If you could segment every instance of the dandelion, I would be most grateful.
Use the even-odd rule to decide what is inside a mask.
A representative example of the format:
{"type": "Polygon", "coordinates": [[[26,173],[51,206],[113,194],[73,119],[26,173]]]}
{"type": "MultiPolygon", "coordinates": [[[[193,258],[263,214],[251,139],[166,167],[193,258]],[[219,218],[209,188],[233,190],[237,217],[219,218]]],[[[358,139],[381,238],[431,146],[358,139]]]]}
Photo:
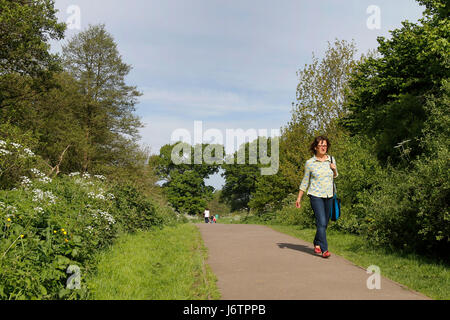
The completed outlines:
{"type": "Polygon", "coordinates": [[[64,239],[65,242],[67,243],[69,240],[68,239],[64,239]]]}
{"type": "Polygon", "coordinates": [[[66,230],[63,228],[60,230],[63,232],[66,230]]]}
{"type": "Polygon", "coordinates": [[[54,230],[54,234],[58,233],[56,232],[58,231],[54,230]]]}
{"type": "Polygon", "coordinates": [[[13,221],[9,218],[7,218],[7,221],[9,222],[13,221]]]}
{"type": "Polygon", "coordinates": [[[65,235],[67,235],[67,232],[65,231],[62,233],[65,235]]]}
{"type": "Polygon", "coordinates": [[[22,234],[19,236],[22,238],[24,238],[24,235],[22,234]]]}

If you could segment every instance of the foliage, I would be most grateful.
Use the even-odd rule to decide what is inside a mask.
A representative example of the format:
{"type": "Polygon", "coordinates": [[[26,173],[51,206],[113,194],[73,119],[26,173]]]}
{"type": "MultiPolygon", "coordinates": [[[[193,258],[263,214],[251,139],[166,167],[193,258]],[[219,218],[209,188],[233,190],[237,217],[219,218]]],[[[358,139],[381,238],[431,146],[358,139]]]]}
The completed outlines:
{"type": "Polygon", "coordinates": [[[160,227],[164,224],[174,224],[180,221],[174,213],[161,208],[131,187],[112,185],[106,181],[104,176],[75,173],[52,179],[33,167],[28,173],[28,177],[14,190],[0,190],[0,297],[4,299],[76,299],[86,297],[88,291],[82,279],[95,267],[93,259],[96,252],[112,244],[118,233],[122,231],[132,232],[138,230],[147,230],[154,227],[160,227]],[[67,276],[66,271],[70,264],[79,267],[82,275],[81,290],[70,290],[66,288],[67,276]]]}
{"type": "Polygon", "coordinates": [[[53,1],[49,0],[17,1],[7,0],[0,0],[0,49],[0,77],[6,73],[16,73],[38,77],[49,71],[54,71],[59,69],[59,62],[56,55],[49,53],[49,46],[48,42],[50,39],[59,40],[63,38],[66,27],[64,23],[58,23],[53,1]]]}
{"type": "Polygon", "coordinates": [[[211,145],[205,144],[192,146],[186,143],[176,142],[178,143],[164,145],[160,150],[160,154],[152,156],[149,161],[149,165],[158,177],[164,180],[163,189],[169,203],[179,212],[194,215],[202,213],[207,205],[208,201],[212,200],[213,187],[205,185],[205,179],[219,170],[219,164],[223,157],[223,146],[219,145],[211,145]],[[208,160],[203,155],[210,154],[212,158],[208,160]]]}
{"type": "Polygon", "coordinates": [[[208,202],[207,206],[210,210],[213,215],[218,214],[219,214],[220,217],[229,215],[231,212],[231,208],[225,203],[221,200],[221,195],[222,191],[220,190],[216,190],[213,192],[212,199],[208,202]]]}
{"type": "MultiPolygon", "coordinates": [[[[253,141],[242,144],[234,154],[228,156],[221,168],[225,171],[221,174],[225,179],[225,184],[223,187],[221,197],[226,203],[230,205],[232,211],[244,209],[250,212],[251,202],[257,189],[258,182],[266,178],[272,175],[262,175],[263,168],[268,168],[266,162],[268,158],[272,169],[275,164],[277,171],[279,164],[274,162],[279,161],[279,152],[273,138],[259,137],[253,141]]],[[[253,201],[252,205],[260,208],[260,203],[268,199],[262,199],[253,201]]]]}
{"type": "Polygon", "coordinates": [[[448,53],[450,49],[449,37],[450,21],[447,16],[440,15],[449,4],[442,1],[433,0],[420,2],[428,6],[424,18],[420,20],[422,24],[416,24],[404,21],[401,28],[393,30],[390,39],[378,38],[379,45],[378,50],[380,57],[370,57],[361,62],[351,76],[347,107],[350,111],[342,122],[354,134],[362,134],[376,138],[377,157],[385,163],[389,159],[394,163],[398,163],[401,159],[394,147],[403,141],[409,140],[409,146],[412,152],[409,156],[413,159],[424,151],[420,146],[419,139],[428,115],[424,109],[427,94],[438,94],[442,79],[449,77],[450,62],[448,53]]]}
{"type": "Polygon", "coordinates": [[[334,130],[335,124],[335,119],[343,117],[347,111],[344,106],[346,97],[345,92],[348,85],[348,76],[355,67],[356,62],[354,57],[356,53],[356,46],[354,42],[349,43],[344,40],[340,40],[335,39],[333,46],[329,43],[324,57],[320,62],[313,54],[313,62],[297,72],[299,78],[299,82],[297,86],[296,103],[292,111],[292,123],[307,123],[307,133],[314,134],[317,132],[325,132],[330,133],[334,130]]]}
{"type": "Polygon", "coordinates": [[[106,30],[104,25],[91,26],[86,30],[77,34],[63,47],[63,61],[65,69],[77,81],[80,91],[83,95],[82,103],[76,117],[83,131],[83,149],[82,170],[97,171],[99,164],[105,164],[122,166],[130,161],[129,155],[135,153],[137,146],[136,142],[139,137],[138,130],[142,125],[139,119],[134,115],[136,100],[140,94],[135,87],[129,86],[125,83],[125,78],[132,68],[123,62],[113,38],[106,30]]]}
{"type": "Polygon", "coordinates": [[[448,114],[450,110],[450,88],[449,81],[445,80],[439,98],[430,96],[425,107],[430,116],[425,124],[424,135],[421,140],[422,148],[429,151],[421,155],[415,160],[409,163],[410,167],[408,171],[402,171],[390,168],[379,179],[377,187],[365,193],[361,206],[368,218],[367,231],[373,243],[380,245],[387,245],[421,252],[442,254],[448,250],[450,238],[448,203],[450,198],[450,179],[448,167],[450,163],[450,147],[448,137],[450,123],[448,114]]]}
{"type": "Polygon", "coordinates": [[[8,123],[0,124],[0,189],[9,189],[13,187],[20,181],[27,171],[33,167],[38,163],[42,164],[31,149],[34,149],[37,143],[31,132],[24,133],[21,129],[8,123]]]}

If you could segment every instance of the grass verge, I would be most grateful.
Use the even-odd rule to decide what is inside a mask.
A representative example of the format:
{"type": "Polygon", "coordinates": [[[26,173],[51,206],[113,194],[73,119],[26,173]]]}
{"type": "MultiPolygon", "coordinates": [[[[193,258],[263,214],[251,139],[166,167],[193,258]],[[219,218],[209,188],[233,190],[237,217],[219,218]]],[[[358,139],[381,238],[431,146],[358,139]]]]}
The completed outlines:
{"type": "MultiPolygon", "coordinates": [[[[327,230],[327,237],[330,252],[334,253],[365,269],[371,265],[375,265],[380,267],[381,275],[405,286],[413,290],[421,293],[433,299],[442,300],[450,300],[450,272],[448,266],[442,262],[438,262],[415,254],[404,254],[404,253],[368,247],[361,236],[347,234],[332,230],[327,230]]],[[[295,226],[267,225],[275,230],[298,238],[312,243],[315,235],[315,229],[301,229],[295,226]]]]}
{"type": "Polygon", "coordinates": [[[111,249],[99,255],[98,259],[97,272],[87,280],[91,295],[90,299],[99,300],[197,300],[220,299],[220,294],[216,285],[216,279],[209,266],[205,263],[207,256],[207,250],[204,246],[198,229],[193,224],[182,224],[172,227],[166,227],[161,230],[155,230],[130,234],[125,234],[119,237],[111,249]]]}

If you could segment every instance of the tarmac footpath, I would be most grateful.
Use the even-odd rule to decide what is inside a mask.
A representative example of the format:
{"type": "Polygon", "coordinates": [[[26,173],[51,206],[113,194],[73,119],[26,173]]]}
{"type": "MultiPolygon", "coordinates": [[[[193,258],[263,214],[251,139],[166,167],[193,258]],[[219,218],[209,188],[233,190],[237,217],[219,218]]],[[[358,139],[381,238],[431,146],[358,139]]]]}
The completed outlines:
{"type": "Polygon", "coordinates": [[[208,249],[208,258],[207,262],[218,279],[217,285],[221,293],[221,300],[431,300],[426,297],[382,276],[382,269],[379,281],[380,288],[368,289],[376,284],[375,275],[332,253],[331,257],[326,259],[314,253],[313,244],[276,231],[268,227],[259,225],[235,224],[204,224],[197,224],[205,245],[208,249]]]}

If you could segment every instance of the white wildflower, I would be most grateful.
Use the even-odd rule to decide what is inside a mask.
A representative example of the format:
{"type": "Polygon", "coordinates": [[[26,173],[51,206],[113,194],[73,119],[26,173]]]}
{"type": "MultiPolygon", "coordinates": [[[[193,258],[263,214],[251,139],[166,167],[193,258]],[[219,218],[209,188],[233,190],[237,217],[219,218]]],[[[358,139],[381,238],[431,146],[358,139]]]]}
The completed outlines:
{"type": "Polygon", "coordinates": [[[17,208],[13,206],[8,205],[6,208],[7,213],[8,212],[11,212],[13,214],[17,213],[17,208]]]}
{"type": "Polygon", "coordinates": [[[34,157],[35,155],[30,149],[26,148],[25,147],[24,151],[28,157],[34,157]]]}
{"type": "Polygon", "coordinates": [[[53,195],[51,191],[49,191],[43,192],[42,190],[38,189],[34,189],[33,192],[34,194],[33,201],[36,202],[44,201],[46,199],[51,204],[56,204],[56,200],[57,200],[56,196],[53,195]]]}
{"type": "Polygon", "coordinates": [[[1,140],[0,141],[0,147],[5,147],[7,143],[5,141],[1,140]]]}
{"type": "Polygon", "coordinates": [[[32,185],[32,181],[27,177],[26,176],[22,176],[21,178],[22,182],[21,180],[21,185],[25,187],[30,187],[32,185]]]}
{"type": "Polygon", "coordinates": [[[52,179],[48,177],[43,177],[45,178],[40,178],[37,180],[46,184],[53,181],[52,180],[52,179]]]}
{"type": "Polygon", "coordinates": [[[35,207],[34,210],[39,213],[44,213],[44,209],[40,207],[35,207]]]}
{"type": "Polygon", "coordinates": [[[104,212],[100,210],[98,210],[98,213],[106,220],[107,220],[110,225],[113,224],[117,223],[116,222],[112,215],[107,212],[104,212]]]}
{"type": "Polygon", "coordinates": [[[37,169],[35,168],[30,169],[30,171],[36,176],[42,178],[46,177],[46,175],[37,169]]]}
{"type": "Polygon", "coordinates": [[[21,144],[11,142],[11,145],[15,147],[17,149],[22,147],[22,145],[19,145],[21,144]]]}
{"type": "Polygon", "coordinates": [[[11,152],[7,150],[3,149],[0,149],[0,155],[7,155],[11,154],[11,152]]]}
{"type": "Polygon", "coordinates": [[[94,177],[103,181],[106,180],[106,177],[102,175],[94,175],[94,177]]]}
{"type": "Polygon", "coordinates": [[[70,177],[72,177],[80,175],[80,172],[72,172],[74,173],[70,173],[69,176],[70,177]]]}
{"type": "Polygon", "coordinates": [[[99,194],[97,194],[96,197],[96,199],[102,200],[106,200],[107,199],[103,196],[105,195],[99,194]]]}

